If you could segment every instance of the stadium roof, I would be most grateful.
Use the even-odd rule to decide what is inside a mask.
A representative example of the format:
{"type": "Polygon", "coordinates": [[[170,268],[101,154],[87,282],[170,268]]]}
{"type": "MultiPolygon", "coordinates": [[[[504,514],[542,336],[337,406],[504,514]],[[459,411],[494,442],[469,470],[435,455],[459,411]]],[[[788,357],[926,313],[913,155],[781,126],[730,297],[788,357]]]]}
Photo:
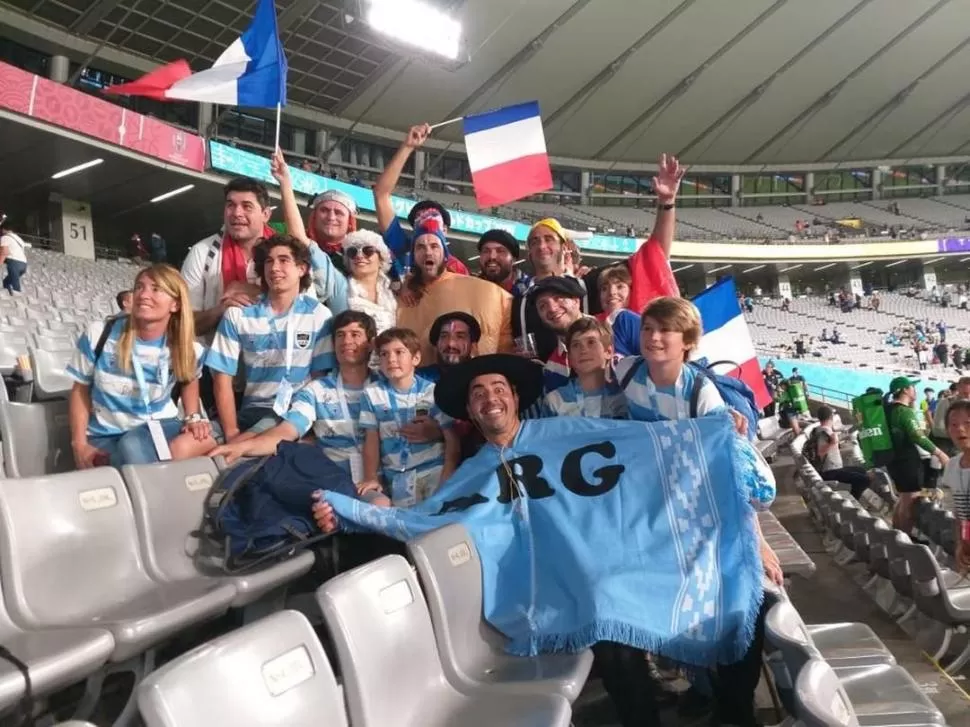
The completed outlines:
{"type": "MultiPolygon", "coordinates": [[[[290,101],[318,113],[321,125],[332,116],[359,122],[358,132],[373,135],[377,128],[399,131],[420,120],[434,121],[536,98],[541,102],[550,152],[561,158],[652,162],[661,151],[673,151],[692,164],[783,167],[857,160],[922,160],[966,156],[970,147],[970,100],[965,81],[970,55],[966,26],[970,0],[496,0],[434,1],[451,9],[463,23],[469,61],[455,70],[421,60],[379,43],[358,23],[346,24],[344,0],[276,0],[290,67],[290,101]]],[[[39,21],[112,55],[116,66],[131,53],[130,75],[183,56],[196,68],[206,67],[245,27],[256,3],[227,0],[0,0],[2,25],[23,31],[27,20],[39,21]]],[[[461,129],[451,126],[441,136],[458,142],[461,129]]]]}

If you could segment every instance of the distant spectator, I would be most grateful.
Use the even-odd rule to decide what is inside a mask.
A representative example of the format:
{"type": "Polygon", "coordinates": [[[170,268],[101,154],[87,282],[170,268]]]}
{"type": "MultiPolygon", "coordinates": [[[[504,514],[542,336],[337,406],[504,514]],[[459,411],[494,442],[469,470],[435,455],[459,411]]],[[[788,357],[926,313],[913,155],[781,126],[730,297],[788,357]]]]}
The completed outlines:
{"type": "Polygon", "coordinates": [[[766,364],[762,372],[767,390],[772,399],[771,403],[765,408],[764,414],[767,418],[776,414],[776,399],[779,388],[784,380],[783,374],[774,367],[774,362],[769,360],[766,364]]]}
{"type": "Polygon", "coordinates": [[[3,286],[10,295],[21,292],[20,278],[26,274],[27,269],[26,244],[20,236],[16,234],[10,222],[5,217],[0,223],[0,264],[6,264],[7,274],[3,281],[3,286]]]}
{"type": "Polygon", "coordinates": [[[941,366],[945,367],[948,365],[949,357],[949,351],[945,343],[941,342],[934,347],[934,353],[937,360],[941,366]]]}
{"type": "Polygon", "coordinates": [[[957,344],[953,344],[951,350],[950,359],[953,366],[957,368],[962,367],[964,356],[964,350],[957,344]]]}
{"type": "Polygon", "coordinates": [[[116,302],[121,312],[130,315],[132,308],[133,295],[131,290],[120,291],[116,296],[116,302]]]}
{"type": "Polygon", "coordinates": [[[790,306],[791,302],[789,298],[785,297],[782,300],[781,310],[785,312],[790,312],[790,306]]]}
{"type": "Polygon", "coordinates": [[[946,341],[947,330],[947,326],[945,322],[941,320],[937,324],[936,328],[938,333],[940,337],[940,342],[945,343],[946,341]]]}
{"type": "Polygon", "coordinates": [[[804,339],[801,336],[794,341],[795,349],[795,353],[796,357],[801,358],[805,356],[806,351],[806,347],[804,339]]]}
{"type": "Polygon", "coordinates": [[[745,310],[749,313],[753,313],[754,307],[754,302],[752,296],[745,296],[743,302],[745,310]]]}
{"type": "Polygon", "coordinates": [[[150,255],[152,264],[167,262],[167,246],[165,240],[156,232],[151,234],[150,243],[150,255]]]}
{"type": "Polygon", "coordinates": [[[870,306],[874,311],[878,311],[881,303],[881,299],[875,291],[870,298],[870,306]]]}
{"type": "Polygon", "coordinates": [[[814,463],[825,480],[832,480],[850,485],[852,497],[859,499],[870,484],[870,476],[865,468],[853,466],[845,468],[839,444],[839,437],[834,428],[834,412],[829,406],[820,406],[815,414],[820,423],[814,428],[809,436],[810,446],[814,448],[814,463]]]}
{"type": "Polygon", "coordinates": [[[133,233],[130,239],[130,253],[133,259],[140,263],[149,257],[147,250],[139,234],[137,233],[133,233]]]}
{"type": "Polygon", "coordinates": [[[823,328],[820,335],[819,340],[823,342],[828,342],[830,339],[828,332],[826,328],[823,328]]]}
{"type": "Polygon", "coordinates": [[[924,391],[924,398],[920,403],[920,409],[923,415],[926,426],[928,432],[932,430],[933,420],[933,416],[937,407],[938,401],[932,388],[927,387],[924,391]]]}
{"type": "Polygon", "coordinates": [[[758,298],[762,297],[763,292],[761,287],[757,285],[756,285],[753,290],[753,294],[755,298],[758,298]]]}
{"type": "Polygon", "coordinates": [[[833,328],[831,339],[831,343],[838,344],[843,342],[840,336],[840,334],[837,328],[833,328]]]}
{"type": "Polygon", "coordinates": [[[958,301],[958,307],[962,310],[967,310],[968,304],[968,298],[966,293],[963,289],[959,294],[958,301]]]}

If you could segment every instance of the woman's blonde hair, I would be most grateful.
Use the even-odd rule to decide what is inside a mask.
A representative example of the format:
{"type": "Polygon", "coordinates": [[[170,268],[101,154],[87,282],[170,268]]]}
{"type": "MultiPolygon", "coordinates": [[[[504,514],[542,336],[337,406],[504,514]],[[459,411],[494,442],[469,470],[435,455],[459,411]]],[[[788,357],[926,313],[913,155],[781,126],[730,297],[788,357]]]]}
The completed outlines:
{"type": "MultiPolygon", "coordinates": [[[[178,310],[171,314],[166,330],[167,344],[171,354],[171,363],[175,379],[180,382],[187,383],[195,380],[197,373],[197,363],[194,345],[195,341],[194,318],[187,287],[179,272],[169,264],[159,263],[142,269],[136,276],[134,288],[142,277],[149,277],[158,285],[161,290],[175,299],[178,303],[178,310]]],[[[132,351],[136,334],[132,318],[130,314],[126,320],[116,350],[117,364],[122,371],[129,372],[131,365],[132,351]]]]}

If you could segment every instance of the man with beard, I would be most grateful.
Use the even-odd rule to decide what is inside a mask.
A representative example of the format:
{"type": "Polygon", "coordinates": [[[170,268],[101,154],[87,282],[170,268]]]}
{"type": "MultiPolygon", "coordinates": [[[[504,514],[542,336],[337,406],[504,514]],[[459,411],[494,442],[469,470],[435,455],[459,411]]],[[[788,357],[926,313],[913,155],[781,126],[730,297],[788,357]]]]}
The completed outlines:
{"type": "Polygon", "coordinates": [[[481,329],[477,321],[469,314],[459,311],[453,311],[439,316],[432,325],[430,333],[430,344],[435,347],[436,360],[434,364],[418,369],[419,375],[435,383],[439,381],[443,373],[451,367],[464,362],[477,355],[477,346],[481,336],[481,329]]]}
{"type": "Polygon", "coordinates": [[[531,285],[532,277],[522,272],[514,263],[521,258],[519,242],[507,231],[500,229],[493,229],[485,232],[478,241],[479,262],[481,270],[479,277],[499,285],[505,290],[515,295],[525,292],[531,285]]]}
{"type": "Polygon", "coordinates": [[[455,274],[445,269],[445,232],[439,216],[429,216],[415,228],[413,251],[414,268],[407,284],[409,294],[400,299],[397,314],[397,325],[415,331],[422,342],[422,360],[436,361],[436,352],[430,343],[431,326],[441,314],[459,311],[469,314],[480,325],[481,335],[478,347],[480,354],[512,351],[510,320],[511,295],[499,287],[479,278],[455,274]]]}

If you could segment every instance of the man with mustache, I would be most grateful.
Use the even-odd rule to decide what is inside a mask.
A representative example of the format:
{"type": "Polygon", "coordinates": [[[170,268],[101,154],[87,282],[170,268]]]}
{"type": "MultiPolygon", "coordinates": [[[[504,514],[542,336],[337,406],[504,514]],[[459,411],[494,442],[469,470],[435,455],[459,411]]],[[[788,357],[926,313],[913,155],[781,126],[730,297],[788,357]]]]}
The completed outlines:
{"type": "Polygon", "coordinates": [[[514,263],[521,258],[519,243],[512,234],[502,229],[493,229],[485,232],[478,241],[479,262],[481,270],[479,277],[499,285],[505,290],[515,295],[524,293],[531,285],[532,277],[522,272],[514,263]]]}
{"type": "Polygon", "coordinates": [[[469,314],[459,311],[453,311],[439,316],[432,325],[430,333],[430,343],[435,347],[436,363],[417,370],[419,375],[436,383],[447,370],[476,356],[478,343],[481,337],[481,329],[477,321],[469,314]]]}

